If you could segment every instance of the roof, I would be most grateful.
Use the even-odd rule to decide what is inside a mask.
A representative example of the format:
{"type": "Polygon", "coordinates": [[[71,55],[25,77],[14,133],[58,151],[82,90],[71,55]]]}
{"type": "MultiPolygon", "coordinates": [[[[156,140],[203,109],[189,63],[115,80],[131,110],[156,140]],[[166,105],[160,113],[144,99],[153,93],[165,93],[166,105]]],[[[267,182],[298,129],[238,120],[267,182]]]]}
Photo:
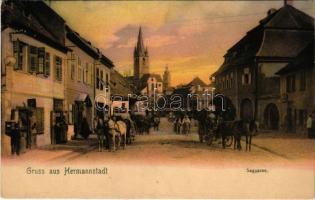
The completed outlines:
{"type": "Polygon", "coordinates": [[[100,52],[100,50],[92,45],[91,42],[82,37],[79,33],[76,32],[68,26],[66,26],[67,35],[66,33],[67,38],[75,44],[81,49],[89,55],[95,59],[99,59],[101,63],[110,68],[111,68],[114,66],[111,60],[110,60],[100,52]]]}
{"type": "Polygon", "coordinates": [[[143,90],[147,85],[147,82],[149,78],[155,78],[158,82],[162,82],[162,79],[160,75],[159,74],[155,74],[152,73],[148,74],[144,74],[140,79],[138,82],[139,83],[138,88],[139,91],[143,90]]]}
{"type": "Polygon", "coordinates": [[[173,96],[174,94],[181,95],[184,97],[186,97],[189,93],[190,95],[190,87],[184,86],[176,88],[175,88],[173,92],[173,96]]]}
{"type": "Polygon", "coordinates": [[[261,57],[273,57],[292,58],[296,57],[307,44],[311,41],[314,36],[312,33],[303,31],[284,31],[277,29],[272,29],[270,30],[266,30],[264,36],[263,42],[261,47],[259,51],[257,52],[256,56],[261,57]]]}
{"type": "Polygon", "coordinates": [[[312,38],[314,34],[314,19],[306,14],[289,5],[286,5],[279,9],[269,13],[264,19],[260,20],[260,23],[246,34],[243,38],[230,48],[225,55],[225,61],[217,71],[211,76],[217,75],[227,70],[252,63],[256,57],[281,58],[285,58],[290,59],[296,57],[312,38]]]}
{"type": "Polygon", "coordinates": [[[275,28],[294,29],[313,30],[314,28],[314,19],[310,16],[288,4],[278,9],[270,19],[262,20],[261,23],[265,25],[263,26],[266,28],[275,28]]]}
{"type": "Polygon", "coordinates": [[[8,27],[22,31],[25,34],[65,53],[68,50],[65,46],[64,40],[65,36],[65,21],[56,13],[48,6],[42,1],[9,1],[11,0],[2,2],[1,17],[2,15],[2,30],[8,27]]]}
{"type": "Polygon", "coordinates": [[[203,87],[207,86],[205,82],[202,81],[199,77],[195,77],[191,82],[186,85],[187,86],[195,86],[199,85],[203,87]]]}
{"type": "Polygon", "coordinates": [[[132,94],[132,90],[131,86],[125,77],[122,76],[119,72],[115,70],[111,70],[111,80],[110,78],[111,94],[114,95],[120,95],[124,97],[128,97],[128,94],[132,94]]]}
{"type": "Polygon", "coordinates": [[[314,42],[312,42],[308,44],[306,48],[304,48],[301,52],[296,58],[296,59],[277,72],[276,74],[281,75],[282,75],[302,69],[313,68],[314,68],[314,60],[315,54],[314,50],[315,46],[314,47],[314,42]]]}

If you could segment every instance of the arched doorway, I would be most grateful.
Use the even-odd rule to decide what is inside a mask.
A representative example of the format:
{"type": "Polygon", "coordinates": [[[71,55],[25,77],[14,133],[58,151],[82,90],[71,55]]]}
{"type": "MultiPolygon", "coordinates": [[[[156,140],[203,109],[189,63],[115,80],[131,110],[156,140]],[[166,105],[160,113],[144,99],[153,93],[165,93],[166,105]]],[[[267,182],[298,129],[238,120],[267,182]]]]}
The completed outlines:
{"type": "Polygon", "coordinates": [[[241,110],[240,115],[241,119],[254,119],[253,114],[253,105],[250,99],[244,99],[243,101],[242,99],[241,106],[241,110]]]}
{"type": "Polygon", "coordinates": [[[279,113],[278,109],[276,105],[272,103],[271,103],[267,105],[264,112],[264,123],[267,129],[274,129],[274,130],[279,128],[279,113]]]}

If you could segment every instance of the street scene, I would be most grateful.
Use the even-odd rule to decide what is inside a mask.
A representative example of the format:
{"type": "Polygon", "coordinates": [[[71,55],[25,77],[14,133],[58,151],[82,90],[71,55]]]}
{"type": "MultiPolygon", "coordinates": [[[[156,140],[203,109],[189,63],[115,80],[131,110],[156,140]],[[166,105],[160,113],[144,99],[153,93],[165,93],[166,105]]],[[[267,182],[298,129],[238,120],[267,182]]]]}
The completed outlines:
{"type": "MultiPolygon", "coordinates": [[[[314,16],[315,6],[312,1],[301,1],[285,0],[262,2],[258,1],[182,1],[150,1],[146,2],[94,1],[52,1],[48,0],[26,1],[3,0],[1,4],[1,155],[3,174],[9,174],[4,182],[7,188],[16,180],[17,173],[30,182],[30,175],[38,175],[45,171],[39,167],[103,166],[99,172],[107,175],[114,169],[116,178],[125,180],[123,188],[130,188],[125,175],[120,174],[118,168],[125,172],[130,167],[142,176],[155,179],[150,170],[160,167],[163,180],[176,181],[182,178],[165,174],[187,169],[192,179],[197,182],[194,176],[207,177],[208,172],[199,170],[240,170],[248,174],[273,174],[272,180],[280,180],[287,175],[281,171],[281,178],[276,178],[274,170],[287,170],[291,172],[287,184],[294,188],[288,196],[296,199],[302,194],[313,195],[310,181],[315,168],[315,107],[314,16]],[[298,174],[305,186],[301,190],[293,181],[298,174]]],[[[206,185],[202,185],[198,194],[198,186],[184,181],[182,189],[170,196],[172,192],[165,181],[157,193],[146,193],[142,197],[139,192],[137,198],[170,198],[175,197],[210,198],[206,185]],[[180,196],[189,185],[194,185],[186,196],[180,196]]],[[[101,191],[93,193],[95,198],[113,194],[113,198],[128,198],[132,191],[120,196],[120,191],[113,189],[114,193],[101,191]]],[[[88,197],[83,191],[73,194],[73,184],[69,195],[57,194],[61,197],[88,197]]],[[[8,197],[23,197],[23,192],[18,193],[7,189],[8,197]]],[[[214,194],[221,198],[230,198],[217,187],[214,194]]],[[[283,198],[287,191],[281,188],[275,196],[283,198]]],[[[246,192],[237,197],[255,197],[246,192]]],[[[64,176],[61,183],[68,183],[64,176]]],[[[135,179],[146,185],[145,180],[135,179]]],[[[264,197],[266,186],[260,195],[264,197]]],[[[32,197],[30,190],[26,197],[32,197]]],[[[221,171],[220,175],[229,176],[221,171]]]]}
{"type": "MultiPolygon", "coordinates": [[[[297,137],[293,135],[288,136],[280,133],[270,132],[259,132],[253,141],[252,148],[252,152],[248,152],[235,150],[231,147],[223,149],[219,141],[215,141],[211,146],[199,142],[196,125],[192,127],[191,133],[187,134],[177,134],[171,129],[172,125],[166,118],[162,118],[159,131],[150,130],[150,134],[137,135],[136,140],[127,146],[125,150],[121,149],[113,153],[106,150],[102,152],[98,152],[98,141],[96,135],[91,135],[90,139],[86,140],[78,140],[63,144],[44,147],[20,156],[19,160],[11,158],[2,161],[5,163],[14,164],[21,162],[26,163],[40,163],[44,165],[58,165],[62,164],[71,165],[77,165],[89,163],[100,164],[104,163],[121,164],[131,164],[158,165],[183,166],[188,165],[210,167],[249,167],[253,166],[268,167],[272,166],[298,168],[314,168],[314,163],[315,149],[314,140],[309,140],[303,137],[297,137]]],[[[243,139],[240,143],[244,149],[246,143],[243,139]]]]}

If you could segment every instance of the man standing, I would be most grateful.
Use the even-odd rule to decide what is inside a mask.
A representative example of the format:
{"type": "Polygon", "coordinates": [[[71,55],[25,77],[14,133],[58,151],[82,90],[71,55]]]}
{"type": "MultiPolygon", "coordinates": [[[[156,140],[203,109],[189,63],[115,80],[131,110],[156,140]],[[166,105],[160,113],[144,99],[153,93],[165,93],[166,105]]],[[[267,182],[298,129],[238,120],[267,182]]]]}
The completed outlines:
{"type": "Polygon", "coordinates": [[[312,116],[310,113],[309,116],[308,115],[306,126],[307,126],[308,138],[313,138],[312,129],[312,116]]]}
{"type": "Polygon", "coordinates": [[[32,111],[30,111],[30,127],[31,137],[29,138],[30,146],[31,149],[35,147],[36,145],[36,136],[37,134],[36,125],[37,127],[35,113],[32,111]]]}

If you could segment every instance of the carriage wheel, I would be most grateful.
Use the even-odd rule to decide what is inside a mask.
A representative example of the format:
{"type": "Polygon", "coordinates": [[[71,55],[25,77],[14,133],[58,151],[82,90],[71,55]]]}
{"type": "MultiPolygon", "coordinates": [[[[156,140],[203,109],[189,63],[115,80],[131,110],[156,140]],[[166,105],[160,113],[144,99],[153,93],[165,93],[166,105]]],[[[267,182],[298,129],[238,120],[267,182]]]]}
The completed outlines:
{"type": "Polygon", "coordinates": [[[233,141],[233,137],[231,136],[227,136],[225,139],[225,145],[226,147],[230,147],[231,146],[233,141]]]}

